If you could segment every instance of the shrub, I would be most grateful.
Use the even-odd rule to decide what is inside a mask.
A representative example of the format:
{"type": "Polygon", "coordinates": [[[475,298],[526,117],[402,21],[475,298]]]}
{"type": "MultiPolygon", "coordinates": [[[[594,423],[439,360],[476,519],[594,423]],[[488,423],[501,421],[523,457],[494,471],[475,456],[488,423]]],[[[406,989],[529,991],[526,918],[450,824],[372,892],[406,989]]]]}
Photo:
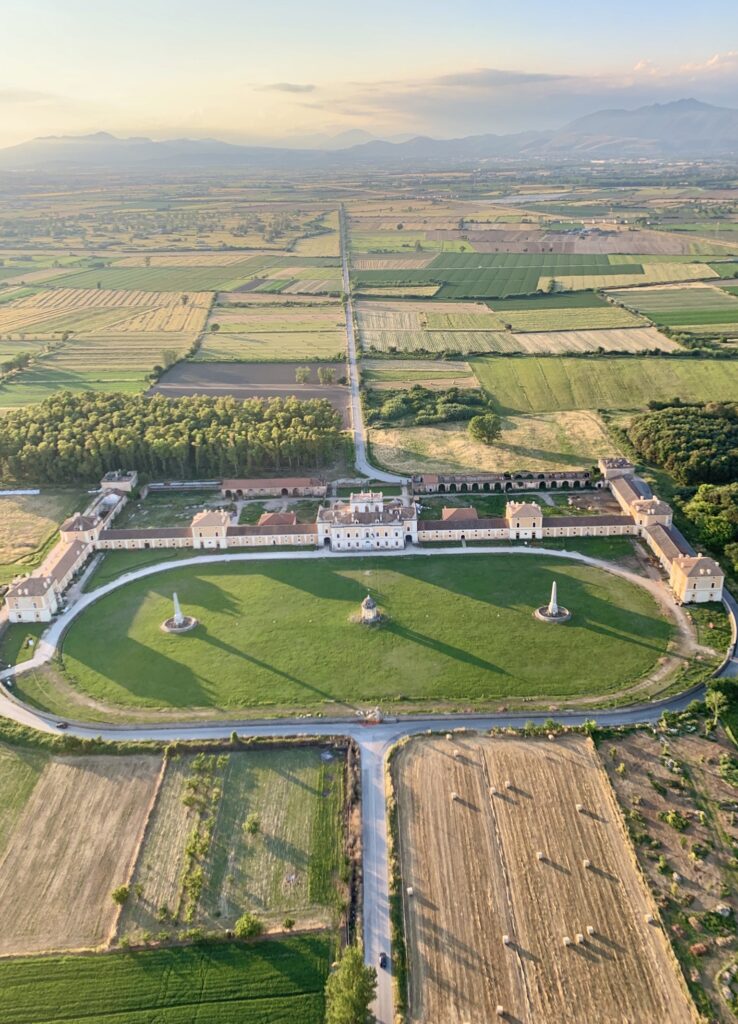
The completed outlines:
{"type": "Polygon", "coordinates": [[[264,927],[263,922],[254,914],[247,912],[240,917],[236,922],[234,926],[234,934],[240,939],[254,938],[262,934],[264,927]]]}
{"type": "Polygon", "coordinates": [[[113,902],[122,907],[128,900],[130,895],[130,891],[128,885],[120,885],[113,890],[111,895],[113,902]]]}

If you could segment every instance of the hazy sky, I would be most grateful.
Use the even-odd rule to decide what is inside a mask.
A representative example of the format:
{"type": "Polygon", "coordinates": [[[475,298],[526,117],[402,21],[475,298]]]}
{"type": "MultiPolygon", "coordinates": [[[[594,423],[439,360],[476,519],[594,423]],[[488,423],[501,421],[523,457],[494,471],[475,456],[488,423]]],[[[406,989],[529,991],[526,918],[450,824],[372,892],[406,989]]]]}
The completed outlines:
{"type": "Polygon", "coordinates": [[[553,0],[441,0],[257,0],[2,0],[2,58],[0,62],[0,146],[43,134],[80,133],[99,130],[159,137],[212,135],[235,141],[264,141],[360,127],[381,134],[418,132],[442,136],[554,126],[602,107],[631,106],[689,96],[738,108],[738,4],[733,0],[620,0],[612,5],[580,0],[558,3],[553,0]]]}

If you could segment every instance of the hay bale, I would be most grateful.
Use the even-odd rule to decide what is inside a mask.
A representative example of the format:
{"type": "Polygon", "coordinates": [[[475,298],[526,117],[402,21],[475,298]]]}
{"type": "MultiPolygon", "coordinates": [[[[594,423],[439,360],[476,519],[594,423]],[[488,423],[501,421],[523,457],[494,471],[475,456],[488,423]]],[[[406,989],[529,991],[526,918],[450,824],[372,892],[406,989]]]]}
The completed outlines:
{"type": "Polygon", "coordinates": [[[584,812],[584,805],[580,803],[576,803],[576,810],[579,814],[584,812]]]}
{"type": "Polygon", "coordinates": [[[502,1017],[506,1014],[502,1005],[498,1004],[496,1008],[496,1014],[498,1017],[502,1017]]]}
{"type": "Polygon", "coordinates": [[[537,859],[539,862],[544,860],[544,855],[543,851],[537,851],[536,855],[537,859]]]}
{"type": "Polygon", "coordinates": [[[655,923],[655,919],[653,914],[651,913],[646,913],[645,918],[646,923],[650,925],[655,923]]]}
{"type": "Polygon", "coordinates": [[[458,749],[454,749],[453,754],[454,759],[457,760],[461,757],[461,751],[458,749]]]}
{"type": "Polygon", "coordinates": [[[585,938],[583,934],[581,933],[577,933],[576,936],[576,940],[577,944],[581,944],[580,945],[585,943],[585,938]]]}
{"type": "Polygon", "coordinates": [[[507,947],[510,946],[511,942],[510,936],[506,934],[504,934],[502,938],[503,945],[507,947]]]}
{"type": "Polygon", "coordinates": [[[586,929],[586,931],[589,936],[593,936],[595,933],[595,929],[592,925],[588,925],[586,929]]]}
{"type": "Polygon", "coordinates": [[[413,886],[407,886],[406,891],[407,896],[409,897],[413,897],[414,895],[414,890],[413,886]]]}
{"type": "Polygon", "coordinates": [[[510,780],[506,780],[505,783],[505,787],[508,791],[509,790],[513,788],[512,783],[510,780]]]}
{"type": "Polygon", "coordinates": [[[459,794],[456,792],[451,792],[450,797],[452,802],[460,800],[459,799],[459,794]]]}
{"type": "Polygon", "coordinates": [[[494,797],[497,793],[497,790],[495,786],[491,786],[489,789],[489,793],[490,797],[494,797]]]}
{"type": "Polygon", "coordinates": [[[448,733],[445,735],[445,739],[450,742],[452,741],[453,737],[451,733],[448,733]]]}
{"type": "Polygon", "coordinates": [[[591,863],[589,859],[585,857],[582,861],[582,866],[585,870],[590,868],[591,867],[591,863]]]}
{"type": "Polygon", "coordinates": [[[571,938],[568,936],[564,936],[563,939],[563,944],[566,948],[567,947],[571,946],[572,942],[571,938]]]}

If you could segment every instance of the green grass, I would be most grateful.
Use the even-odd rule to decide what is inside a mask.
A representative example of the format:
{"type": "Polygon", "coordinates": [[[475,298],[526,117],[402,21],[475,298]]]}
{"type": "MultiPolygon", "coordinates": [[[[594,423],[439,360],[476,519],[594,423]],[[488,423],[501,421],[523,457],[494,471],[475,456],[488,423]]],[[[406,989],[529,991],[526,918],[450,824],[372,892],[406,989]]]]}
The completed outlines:
{"type": "Polygon", "coordinates": [[[500,310],[533,310],[540,311],[552,309],[591,308],[600,308],[607,305],[604,299],[594,291],[579,291],[575,292],[548,294],[542,294],[527,298],[496,299],[488,303],[495,311],[500,310]]]}
{"type": "Polygon", "coordinates": [[[491,562],[483,556],[396,559],[390,564],[372,559],[231,563],[174,569],[159,577],[134,582],[101,599],[72,624],[64,643],[63,661],[70,680],[88,695],[125,707],[268,709],[287,707],[331,708],[333,701],[351,706],[394,700],[434,701],[442,698],[479,701],[506,696],[568,695],[610,692],[643,676],[663,652],[672,630],[646,592],[599,569],[549,558],[499,555],[491,562]],[[552,579],[558,579],[561,598],[575,613],[566,629],[546,630],[533,620],[532,611],[550,592],[552,579]],[[162,632],[159,625],[170,613],[172,592],[177,590],[184,609],[201,621],[192,633],[175,638],[162,632]],[[388,618],[381,628],[367,630],[353,620],[369,587],[388,618]]]}
{"type": "Polygon", "coordinates": [[[217,500],[219,496],[218,492],[198,491],[184,491],[150,492],[144,500],[131,500],[114,521],[114,529],[169,527],[189,525],[194,515],[208,505],[225,506],[226,502],[217,500]]]}
{"type": "Polygon", "coordinates": [[[0,663],[14,665],[30,659],[35,651],[35,645],[41,635],[48,626],[48,623],[10,623],[0,637],[0,663]],[[33,640],[33,645],[28,645],[28,640],[33,640]]]}
{"type": "Polygon", "coordinates": [[[246,911],[280,924],[287,914],[298,920],[316,913],[316,908],[336,908],[338,901],[337,884],[342,855],[343,759],[337,758],[324,764],[316,747],[236,753],[229,756],[209,859],[204,866],[206,878],[197,920],[208,927],[229,926],[246,911]],[[243,824],[252,813],[258,819],[259,829],[253,834],[245,834],[243,824]]]}
{"type": "Polygon", "coordinates": [[[23,372],[6,383],[0,385],[0,408],[11,408],[32,404],[36,404],[61,391],[99,391],[137,393],[146,389],[150,384],[147,370],[135,371],[126,370],[116,371],[105,371],[101,370],[83,371],[57,370],[45,368],[42,362],[30,369],[23,372]]]}
{"type": "Polygon", "coordinates": [[[206,943],[188,947],[96,955],[21,959],[0,963],[0,986],[4,994],[0,1008],[0,1024],[175,1024],[322,1024],[324,1012],[323,991],[332,954],[332,941],[326,936],[306,936],[247,945],[206,943]]]}
{"type": "Polygon", "coordinates": [[[109,551],[104,553],[102,561],[87,584],[86,591],[95,590],[129,572],[161,562],[197,557],[197,553],[192,549],[160,549],[158,550],[119,551],[109,551]]]}
{"type": "Polygon", "coordinates": [[[576,358],[498,357],[490,358],[480,357],[472,360],[472,366],[481,384],[501,411],[508,414],[522,414],[583,409],[643,409],[650,400],[669,400],[676,397],[690,402],[732,400],[738,393],[738,364],[730,361],[688,360],[649,357],[580,359],[576,358]]]}
{"type": "Polygon", "coordinates": [[[712,263],[708,265],[722,278],[735,278],[738,274],[738,262],[726,262],[724,263],[712,263]]]}
{"type": "Polygon", "coordinates": [[[97,288],[99,282],[102,289],[140,290],[147,291],[226,291],[237,287],[256,275],[253,270],[236,266],[226,267],[118,267],[96,269],[67,274],[53,279],[53,287],[86,288],[97,288]]]}

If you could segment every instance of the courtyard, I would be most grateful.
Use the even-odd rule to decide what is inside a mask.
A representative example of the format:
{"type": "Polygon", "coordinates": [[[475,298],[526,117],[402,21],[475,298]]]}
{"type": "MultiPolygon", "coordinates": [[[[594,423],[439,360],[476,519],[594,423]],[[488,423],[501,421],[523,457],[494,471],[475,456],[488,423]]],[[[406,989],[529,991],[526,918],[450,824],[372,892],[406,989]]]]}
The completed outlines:
{"type": "Polygon", "coordinates": [[[339,712],[378,703],[413,704],[448,702],[470,706],[504,698],[567,698],[613,693],[649,674],[665,653],[674,630],[648,592],[603,569],[547,555],[472,555],[461,557],[441,554],[423,557],[228,562],[177,567],[118,587],[85,610],[70,626],[61,650],[65,675],[71,684],[91,699],[122,708],[199,708],[272,712],[282,709],[339,712]],[[532,610],[547,600],[556,579],[561,601],[574,612],[571,622],[559,627],[535,622],[532,610]],[[166,635],[159,627],[171,614],[173,591],[178,593],[184,612],[198,618],[198,626],[185,636],[166,635]],[[384,615],[380,626],[365,626],[357,621],[360,603],[369,591],[384,615]]]}

